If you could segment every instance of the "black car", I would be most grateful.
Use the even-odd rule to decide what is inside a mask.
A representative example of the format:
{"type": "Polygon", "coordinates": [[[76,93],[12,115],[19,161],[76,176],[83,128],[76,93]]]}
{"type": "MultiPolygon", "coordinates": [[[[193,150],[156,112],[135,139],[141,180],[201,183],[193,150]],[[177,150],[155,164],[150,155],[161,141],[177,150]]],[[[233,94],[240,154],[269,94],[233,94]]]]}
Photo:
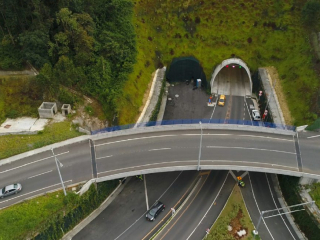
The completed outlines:
{"type": "Polygon", "coordinates": [[[154,221],[157,216],[158,216],[160,212],[165,210],[165,206],[162,202],[158,201],[156,204],[149,209],[146,215],[147,220],[152,221],[154,221]]]}

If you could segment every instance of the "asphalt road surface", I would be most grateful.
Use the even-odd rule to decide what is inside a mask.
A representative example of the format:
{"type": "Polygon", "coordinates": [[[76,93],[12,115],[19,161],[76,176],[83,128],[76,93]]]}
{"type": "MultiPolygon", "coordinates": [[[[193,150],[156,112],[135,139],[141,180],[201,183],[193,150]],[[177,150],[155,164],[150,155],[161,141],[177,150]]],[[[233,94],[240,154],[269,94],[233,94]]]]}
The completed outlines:
{"type": "MultiPolygon", "coordinates": [[[[281,207],[276,195],[271,178],[271,174],[251,172],[243,179],[247,183],[245,187],[246,188],[242,188],[242,192],[247,208],[255,226],[257,226],[261,211],[273,210],[281,207]]],[[[259,235],[262,239],[267,240],[295,239],[298,240],[299,238],[296,234],[292,228],[285,215],[281,215],[273,217],[270,215],[276,215],[284,212],[276,211],[271,214],[263,216],[266,217],[262,220],[258,229],[259,235]]]]}
{"type": "Polygon", "coordinates": [[[146,175],[147,181],[147,186],[149,202],[150,206],[158,200],[162,201],[166,206],[165,211],[159,214],[159,215],[154,222],[147,221],[145,217],[146,209],[146,204],[143,181],[140,181],[134,178],[130,181],[116,199],[96,218],[73,238],[73,240],[79,239],[83,240],[88,239],[102,240],[109,239],[119,239],[123,240],[130,239],[142,239],[147,236],[150,237],[149,233],[169,212],[171,207],[173,207],[181,198],[186,192],[190,191],[189,187],[199,173],[195,171],[186,171],[184,172],[174,172],[146,175]]]}
{"type": "Polygon", "coordinates": [[[158,240],[192,239],[197,239],[195,240],[203,239],[206,233],[206,229],[210,228],[219,215],[232,191],[232,190],[236,183],[232,176],[226,171],[211,171],[208,176],[202,176],[205,178],[203,183],[197,188],[195,194],[186,203],[184,207],[163,231],[157,239],[158,240]]]}
{"type": "MultiPolygon", "coordinates": [[[[316,146],[320,143],[320,138],[303,138],[299,136],[301,155],[301,166],[299,166],[295,145],[295,141],[291,136],[241,131],[211,130],[203,130],[201,165],[203,169],[225,169],[244,170],[251,166],[253,170],[268,172],[280,170],[299,174],[307,166],[312,166],[312,173],[320,172],[316,157],[311,156],[320,156],[320,149],[316,146]]],[[[104,139],[95,142],[97,177],[120,178],[119,173],[128,176],[137,175],[139,171],[151,172],[173,171],[181,169],[196,169],[199,153],[200,134],[199,130],[186,130],[165,132],[143,133],[130,136],[123,136],[104,139]]],[[[50,190],[61,188],[55,162],[50,150],[39,154],[30,156],[21,160],[1,166],[0,181],[4,185],[16,182],[22,183],[23,191],[17,195],[0,200],[0,209],[19,201],[50,190]]],[[[93,178],[93,172],[90,148],[88,140],[80,143],[68,145],[54,150],[57,157],[63,165],[61,169],[62,177],[66,185],[74,184],[93,178]]]]}
{"type": "MultiPolygon", "coordinates": [[[[18,182],[22,184],[23,189],[19,194],[10,196],[0,200],[0,209],[36,195],[49,191],[57,189],[61,189],[61,185],[55,161],[51,151],[46,151],[39,154],[30,156],[20,160],[7,164],[1,166],[0,171],[0,181],[2,186],[18,182]]],[[[61,172],[65,185],[70,185],[91,179],[92,177],[92,172],[91,155],[88,141],[85,141],[55,149],[54,152],[57,156],[57,158],[63,165],[61,172]]]]}
{"type": "Polygon", "coordinates": [[[228,68],[224,67],[218,74],[213,84],[213,89],[211,90],[215,93],[234,96],[240,96],[251,95],[250,82],[248,75],[245,70],[244,68],[239,68],[238,64],[233,68],[231,64],[228,68]]]}
{"type": "MultiPolygon", "coordinates": [[[[186,133],[185,131],[177,131],[150,133],[132,137],[124,136],[101,140],[95,143],[96,149],[96,157],[98,173],[98,177],[109,176],[119,176],[120,173],[154,169],[166,168],[167,171],[173,170],[174,166],[186,167],[195,166],[198,161],[200,136],[199,130],[190,130],[186,133]]],[[[272,134],[236,131],[203,130],[203,136],[201,162],[203,169],[218,169],[222,166],[228,165],[232,169],[241,169],[241,167],[249,166],[258,171],[274,171],[271,169],[277,169],[298,172],[297,162],[294,142],[292,136],[285,136],[272,134]]]]}

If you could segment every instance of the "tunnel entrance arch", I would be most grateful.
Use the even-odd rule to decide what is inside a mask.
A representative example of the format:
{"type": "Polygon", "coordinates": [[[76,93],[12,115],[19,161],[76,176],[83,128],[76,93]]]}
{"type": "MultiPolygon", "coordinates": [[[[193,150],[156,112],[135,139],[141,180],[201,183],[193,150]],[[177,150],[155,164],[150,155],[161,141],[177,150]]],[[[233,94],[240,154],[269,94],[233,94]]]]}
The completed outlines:
{"type": "Polygon", "coordinates": [[[170,83],[173,82],[184,82],[187,80],[194,80],[194,84],[197,79],[201,79],[201,84],[203,87],[207,87],[207,83],[205,74],[201,65],[199,61],[195,58],[190,56],[191,57],[186,57],[174,58],[171,63],[166,73],[166,78],[170,83]]]}
{"type": "Polygon", "coordinates": [[[225,68],[225,67],[229,67],[230,69],[235,68],[239,68],[243,69],[246,73],[248,80],[246,80],[245,89],[246,87],[246,94],[244,95],[251,95],[252,91],[252,83],[251,74],[249,69],[245,62],[238,58],[231,58],[225,60],[220,64],[216,67],[212,75],[210,83],[211,91],[212,94],[216,95],[221,94],[226,94],[223,92],[219,91],[219,85],[217,80],[216,79],[221,70],[225,68]]]}

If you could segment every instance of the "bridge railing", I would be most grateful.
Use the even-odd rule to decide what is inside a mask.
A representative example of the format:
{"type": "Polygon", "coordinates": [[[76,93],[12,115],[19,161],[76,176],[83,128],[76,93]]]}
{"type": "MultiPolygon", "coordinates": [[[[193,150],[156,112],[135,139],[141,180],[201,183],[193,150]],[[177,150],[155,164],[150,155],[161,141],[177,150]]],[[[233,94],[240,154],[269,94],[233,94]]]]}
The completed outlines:
{"type": "Polygon", "coordinates": [[[291,126],[279,124],[277,124],[269,122],[265,122],[242,120],[234,120],[230,119],[226,120],[222,119],[180,119],[178,120],[169,120],[155,121],[147,122],[136,124],[132,124],[116,126],[109,127],[93,131],[90,131],[92,135],[100,133],[111,132],[129,129],[131,129],[135,127],[139,128],[140,127],[149,127],[165,125],[172,125],[193,124],[199,124],[200,120],[203,124],[224,124],[241,125],[254,126],[268,128],[280,129],[284,130],[295,131],[295,126],[291,126]]]}

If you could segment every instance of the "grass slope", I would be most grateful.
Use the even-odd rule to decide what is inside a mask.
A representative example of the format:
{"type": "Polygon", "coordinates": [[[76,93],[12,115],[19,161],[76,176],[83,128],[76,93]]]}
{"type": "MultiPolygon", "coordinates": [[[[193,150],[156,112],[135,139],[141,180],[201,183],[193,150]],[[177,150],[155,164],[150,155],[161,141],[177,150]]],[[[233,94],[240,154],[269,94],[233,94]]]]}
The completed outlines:
{"type": "Polygon", "coordinates": [[[319,87],[319,82],[312,66],[312,52],[309,42],[308,33],[301,23],[301,10],[305,0],[233,0],[228,1],[212,0],[164,0],[160,1],[154,0],[136,0],[135,4],[133,21],[137,35],[137,46],[138,52],[137,63],[134,67],[134,72],[129,76],[129,80],[124,92],[124,96],[118,102],[120,124],[132,123],[136,116],[152,72],[158,67],[164,65],[169,66],[173,58],[192,55],[200,61],[209,80],[215,66],[230,57],[238,57],[244,60],[253,72],[259,67],[266,66],[275,66],[278,71],[281,83],[284,90],[295,125],[305,124],[315,119],[315,115],[310,112],[314,109],[316,93],[319,87]]]}
{"type": "Polygon", "coordinates": [[[84,134],[80,133],[74,129],[69,121],[63,121],[65,122],[54,123],[46,126],[44,130],[35,135],[8,135],[0,136],[0,159],[2,159],[34,149],[65,140],[71,138],[79,136],[84,134]]]}
{"type": "MultiPolygon", "coordinates": [[[[211,228],[210,232],[205,239],[208,240],[228,240],[239,239],[235,237],[237,231],[245,229],[248,234],[240,239],[244,239],[242,240],[252,239],[252,232],[254,228],[244,203],[240,189],[238,186],[235,186],[230,196],[226,205],[218,219],[211,228]],[[233,229],[230,233],[227,229],[228,225],[232,226],[233,229]]],[[[259,239],[258,235],[255,239],[259,239]]]]}

